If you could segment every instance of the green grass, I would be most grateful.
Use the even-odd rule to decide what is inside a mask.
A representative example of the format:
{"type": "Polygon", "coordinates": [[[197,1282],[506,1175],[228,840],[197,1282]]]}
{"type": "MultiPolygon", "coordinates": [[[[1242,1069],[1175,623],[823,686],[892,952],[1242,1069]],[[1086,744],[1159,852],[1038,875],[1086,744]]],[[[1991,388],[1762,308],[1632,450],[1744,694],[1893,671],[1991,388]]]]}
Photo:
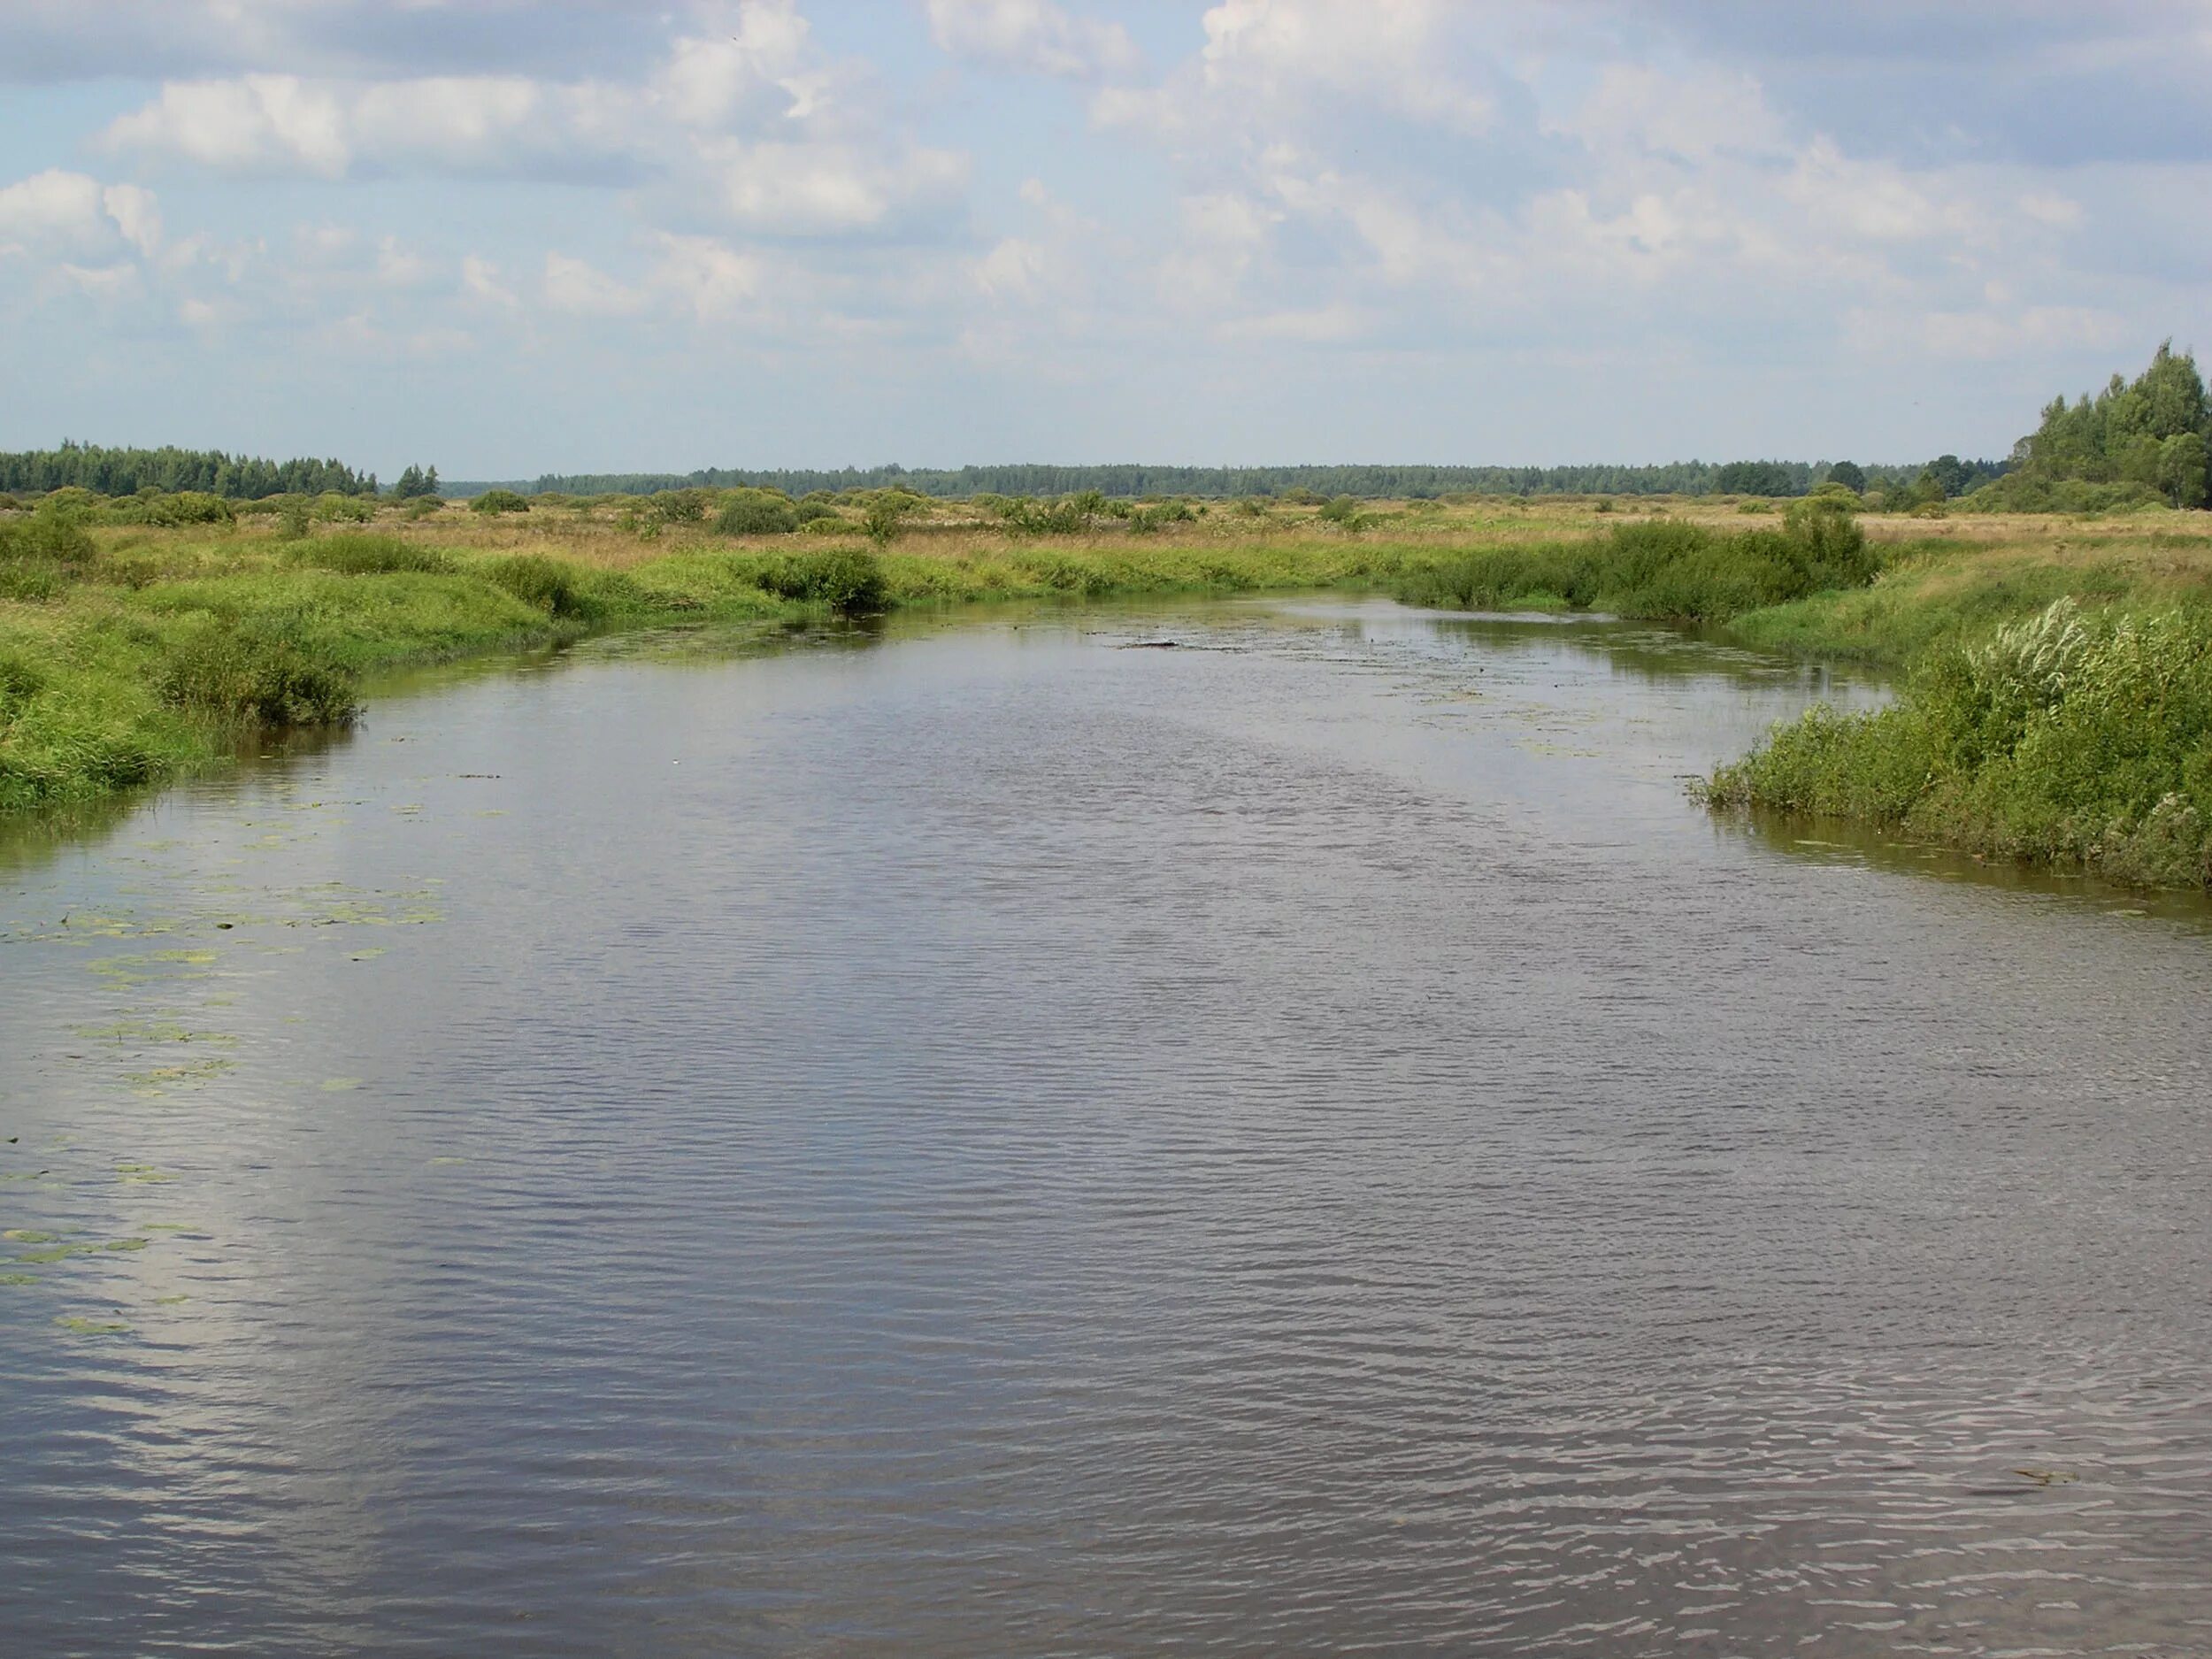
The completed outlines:
{"type": "Polygon", "coordinates": [[[1692,524],[1647,523],[1623,526],[1602,537],[1540,545],[1499,547],[1471,551],[1447,564],[1408,572],[1395,585],[1398,596],[1408,603],[1463,609],[1601,611],[1628,617],[1721,622],[1824,590],[1863,588],[1875,578],[1879,561],[1851,517],[1800,503],[1783,527],[1725,534],[1692,524]]]}
{"type": "Polygon", "coordinates": [[[2095,870],[2118,879],[2145,886],[2212,886],[2212,609],[2092,611],[2062,596],[2032,618],[2003,624],[1982,639],[1948,638],[1922,657],[1897,704],[1875,713],[1847,717],[1823,707],[1777,729],[1755,753],[1716,773],[1707,790],[1714,803],[1853,818],[1987,855],[2095,870]]]}
{"type": "Polygon", "coordinates": [[[524,544],[528,550],[441,545],[400,534],[348,531],[296,538],[242,534],[231,523],[89,535],[65,518],[42,515],[4,521],[0,549],[0,811],[86,803],[220,762],[256,732],[293,726],[343,725],[356,715],[359,676],[385,667],[574,638],[588,631],[691,620],[778,620],[993,598],[1307,587],[1394,579],[1435,552],[1345,541],[1182,547],[1149,538],[1106,548],[1007,543],[955,551],[872,550],[849,541],[783,549],[694,543],[618,568],[560,556],[557,543],[524,544]]]}

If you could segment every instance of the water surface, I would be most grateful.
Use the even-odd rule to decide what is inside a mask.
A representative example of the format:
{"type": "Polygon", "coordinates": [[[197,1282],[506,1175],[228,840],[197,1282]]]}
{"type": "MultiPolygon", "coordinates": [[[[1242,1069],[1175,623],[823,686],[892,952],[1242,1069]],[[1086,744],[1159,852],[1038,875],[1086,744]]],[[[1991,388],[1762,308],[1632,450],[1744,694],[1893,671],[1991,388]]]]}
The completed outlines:
{"type": "Polygon", "coordinates": [[[364,729],[0,854],[0,1648],[27,1654],[1086,1654],[1111,1652],[2199,1653],[2212,1650],[2212,959],[2204,907],[2028,880],[1816,829],[1731,826],[1686,803],[1679,783],[1816,695],[1863,703],[1879,689],[1640,626],[1448,618],[1333,601],[1008,613],[788,640],[669,635],[380,688],[364,729]]]}

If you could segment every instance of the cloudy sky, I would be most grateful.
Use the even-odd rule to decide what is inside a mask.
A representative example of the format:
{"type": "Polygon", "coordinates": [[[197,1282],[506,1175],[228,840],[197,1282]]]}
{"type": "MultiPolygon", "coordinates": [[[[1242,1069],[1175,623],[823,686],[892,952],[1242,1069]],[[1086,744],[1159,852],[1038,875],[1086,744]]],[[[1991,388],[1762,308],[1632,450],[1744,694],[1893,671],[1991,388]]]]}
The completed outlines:
{"type": "Polygon", "coordinates": [[[4,0],[0,12],[0,449],[81,439],[338,455],[388,474],[419,458],[457,478],[559,470],[1023,460],[1551,462],[1758,456],[1898,460],[2004,451],[2048,396],[2139,365],[2162,335],[2212,347],[2212,0],[1878,0],[1808,7],[1747,0],[4,0]]]}

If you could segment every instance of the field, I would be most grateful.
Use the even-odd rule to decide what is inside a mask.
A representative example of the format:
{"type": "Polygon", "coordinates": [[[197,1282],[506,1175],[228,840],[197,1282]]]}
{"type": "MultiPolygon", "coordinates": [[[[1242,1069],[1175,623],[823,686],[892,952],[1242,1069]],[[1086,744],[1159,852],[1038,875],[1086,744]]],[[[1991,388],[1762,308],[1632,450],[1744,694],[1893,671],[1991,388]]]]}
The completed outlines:
{"type": "Polygon", "coordinates": [[[2212,764],[2201,749],[2212,713],[2192,702],[2212,659],[2212,538],[2194,515],[1886,517],[1749,498],[1481,498],[1441,502],[1280,503],[940,502],[875,492],[799,504],[758,492],[685,492],[653,498],[533,499],[526,511],[484,512],[462,503],[290,500],[279,511],[74,499],[0,511],[0,810],[94,799],[219,762],[262,729],[349,719],[360,674],[388,665],[687,620],[800,626],[832,615],[997,598],[1357,587],[1448,607],[1601,611],[1720,624],[1748,644],[1909,669],[1899,709],[1865,720],[1816,716],[1714,780],[1714,801],[1850,815],[2009,856],[2092,863],[2140,881],[2204,880],[2212,764]],[[2057,714],[2094,672],[2108,705],[2139,709],[2128,731],[2074,732],[2057,714]],[[2127,748],[2123,780],[2084,742],[2127,748]],[[2155,696],[2135,680],[2162,673],[2155,696]]]}

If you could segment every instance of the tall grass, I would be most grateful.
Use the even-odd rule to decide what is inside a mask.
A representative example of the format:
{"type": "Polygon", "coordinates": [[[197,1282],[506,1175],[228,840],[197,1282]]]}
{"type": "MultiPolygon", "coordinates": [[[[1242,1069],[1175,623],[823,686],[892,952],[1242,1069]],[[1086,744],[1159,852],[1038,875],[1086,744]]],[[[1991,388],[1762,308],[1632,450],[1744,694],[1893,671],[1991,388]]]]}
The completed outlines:
{"type": "Polygon", "coordinates": [[[1549,545],[1500,547],[1472,551],[1440,565],[1413,571],[1396,585],[1397,596],[1407,603],[1456,609],[1595,610],[1634,617],[1718,621],[1828,589],[1863,587],[1873,580],[1880,564],[1856,522],[1846,511],[1816,499],[1793,505],[1783,527],[1724,534],[1691,524],[1644,523],[1617,526],[1603,538],[1549,545]]]}
{"type": "Polygon", "coordinates": [[[2212,885],[2212,612],[2176,609],[2144,614],[2090,614],[2069,596],[2029,620],[2006,625],[1978,643],[1947,642],[1925,657],[1894,707],[1851,717],[1822,708],[1776,730],[1753,755],[1715,773],[1708,792],[1715,803],[1842,815],[1904,829],[1985,854],[2097,869],[2116,879],[2154,887],[2212,885]]]}

